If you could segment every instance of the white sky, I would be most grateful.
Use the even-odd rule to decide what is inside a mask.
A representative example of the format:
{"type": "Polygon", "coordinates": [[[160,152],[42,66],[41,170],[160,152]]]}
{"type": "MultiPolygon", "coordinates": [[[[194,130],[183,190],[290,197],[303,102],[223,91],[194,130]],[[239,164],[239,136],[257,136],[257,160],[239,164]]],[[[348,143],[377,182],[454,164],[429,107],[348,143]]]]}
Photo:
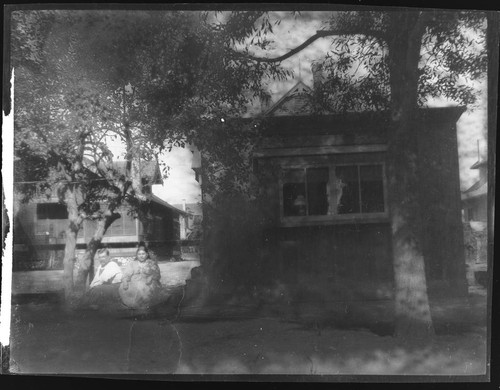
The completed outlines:
{"type": "MultiPolygon", "coordinates": [[[[477,159],[477,143],[479,139],[482,156],[487,154],[486,106],[473,111],[469,110],[463,114],[457,124],[461,189],[465,190],[478,179],[478,171],[469,168],[477,159]]],[[[164,180],[164,186],[154,186],[153,190],[155,194],[161,197],[171,204],[181,203],[184,198],[188,204],[202,200],[198,184],[194,179],[194,173],[191,168],[191,151],[178,148],[174,148],[171,153],[167,154],[164,160],[170,167],[170,176],[164,180]]],[[[276,43],[265,53],[260,53],[255,48],[255,54],[276,57],[297,46],[311,36],[322,27],[322,22],[328,19],[329,12],[302,12],[300,17],[296,19],[291,18],[289,12],[277,12],[272,15],[283,19],[281,24],[273,27],[274,33],[272,37],[276,43]]],[[[294,78],[281,82],[269,81],[268,86],[273,104],[301,78],[303,82],[312,87],[311,61],[323,58],[330,44],[329,38],[321,38],[299,53],[282,62],[282,66],[294,71],[294,78]]],[[[439,106],[448,105],[449,103],[435,100],[430,106],[439,106]]],[[[259,111],[261,106],[256,106],[252,113],[259,111]]]]}

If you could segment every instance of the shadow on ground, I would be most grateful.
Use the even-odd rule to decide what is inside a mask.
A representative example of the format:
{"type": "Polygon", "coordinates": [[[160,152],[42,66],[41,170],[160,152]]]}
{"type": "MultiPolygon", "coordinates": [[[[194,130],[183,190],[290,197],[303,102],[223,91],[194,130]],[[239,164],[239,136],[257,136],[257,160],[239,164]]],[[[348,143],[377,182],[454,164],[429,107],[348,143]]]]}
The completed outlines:
{"type": "Polygon", "coordinates": [[[465,300],[446,300],[433,302],[433,315],[437,336],[429,345],[409,348],[392,337],[391,305],[381,302],[332,306],[326,316],[321,314],[322,308],[313,304],[296,307],[283,306],[219,305],[180,308],[175,306],[159,307],[156,311],[140,313],[120,310],[65,312],[56,296],[18,296],[13,299],[11,333],[11,372],[35,374],[212,374],[276,374],[331,375],[333,380],[339,375],[482,375],[486,372],[486,297],[472,296],[465,300]]]}

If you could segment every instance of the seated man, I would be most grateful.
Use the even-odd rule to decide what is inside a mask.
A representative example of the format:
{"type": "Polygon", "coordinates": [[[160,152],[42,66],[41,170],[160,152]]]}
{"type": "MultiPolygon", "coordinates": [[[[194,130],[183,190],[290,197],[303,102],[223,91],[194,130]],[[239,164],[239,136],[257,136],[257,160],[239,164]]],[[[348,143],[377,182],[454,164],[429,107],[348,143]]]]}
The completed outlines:
{"type": "Polygon", "coordinates": [[[98,267],[94,278],[89,287],[85,301],[89,304],[91,308],[96,308],[103,304],[120,304],[120,297],[118,291],[122,278],[122,272],[120,266],[109,257],[109,250],[105,248],[97,251],[97,257],[100,263],[98,267]]]}

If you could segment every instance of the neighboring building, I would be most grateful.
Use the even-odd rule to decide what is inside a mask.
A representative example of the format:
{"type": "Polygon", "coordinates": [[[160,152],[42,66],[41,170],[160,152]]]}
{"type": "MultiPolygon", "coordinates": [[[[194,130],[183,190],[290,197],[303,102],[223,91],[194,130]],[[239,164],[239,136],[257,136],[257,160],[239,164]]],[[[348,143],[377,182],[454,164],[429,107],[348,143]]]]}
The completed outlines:
{"type": "Polygon", "coordinates": [[[488,188],[487,171],[487,160],[483,160],[479,157],[477,162],[471,166],[471,169],[475,169],[479,170],[479,180],[466,190],[462,192],[462,202],[464,213],[464,220],[467,221],[482,222],[487,223],[487,192],[488,188]]]}
{"type": "Polygon", "coordinates": [[[182,204],[174,204],[173,206],[185,212],[186,214],[180,218],[180,240],[197,240],[201,239],[202,208],[201,203],[186,203],[184,199],[182,204]]]}
{"type": "Polygon", "coordinates": [[[488,217],[487,206],[488,179],[487,176],[487,160],[481,158],[478,149],[478,161],[470,167],[479,170],[479,179],[469,188],[462,192],[462,203],[464,223],[464,235],[466,251],[466,260],[468,267],[468,280],[471,285],[478,283],[486,287],[487,277],[487,221],[488,217]]]}
{"type": "MultiPolygon", "coordinates": [[[[343,286],[348,293],[360,288],[372,288],[373,298],[382,286],[391,286],[393,281],[393,266],[391,248],[391,232],[387,199],[386,157],[388,138],[389,112],[352,112],[344,114],[316,114],[312,112],[308,96],[312,90],[304,84],[299,82],[265,113],[263,139],[254,155],[254,174],[260,181],[266,199],[254,209],[242,203],[232,205],[229,200],[217,210],[204,199],[204,216],[211,224],[205,235],[205,248],[201,263],[212,264],[227,256],[226,264],[252,252],[234,272],[248,273],[247,262],[258,262],[257,268],[264,279],[283,282],[296,290],[316,288],[330,298],[343,286]],[[238,228],[237,219],[250,228],[238,228]]],[[[460,107],[420,109],[418,115],[418,148],[423,229],[423,248],[429,285],[447,286],[462,292],[466,286],[461,213],[456,124],[464,109],[460,107]]],[[[203,168],[203,157],[193,168],[203,168]]]]}
{"type": "MultiPolygon", "coordinates": [[[[13,269],[57,268],[62,267],[62,261],[64,254],[65,236],[68,223],[66,206],[58,202],[58,198],[39,195],[29,203],[19,204],[14,224],[14,256],[13,269]]],[[[157,248],[167,255],[171,255],[178,244],[180,237],[180,217],[187,214],[159,198],[151,192],[151,185],[156,184],[161,184],[162,180],[156,162],[143,165],[144,192],[151,203],[149,222],[144,226],[142,222],[130,214],[127,206],[123,205],[118,211],[122,216],[111,224],[102,240],[102,244],[108,247],[113,255],[134,255],[135,248],[140,241],[146,241],[150,247],[157,248]]],[[[85,220],[77,238],[77,252],[81,253],[95,232],[96,226],[96,221],[85,220]]],[[[113,167],[118,171],[125,169],[125,162],[116,162],[113,167]]]]}
{"type": "Polygon", "coordinates": [[[187,213],[180,218],[180,242],[181,258],[187,260],[194,259],[199,260],[200,248],[202,237],[202,222],[203,216],[201,203],[186,203],[184,199],[182,204],[175,204],[174,206],[179,209],[181,209],[187,213]]]}

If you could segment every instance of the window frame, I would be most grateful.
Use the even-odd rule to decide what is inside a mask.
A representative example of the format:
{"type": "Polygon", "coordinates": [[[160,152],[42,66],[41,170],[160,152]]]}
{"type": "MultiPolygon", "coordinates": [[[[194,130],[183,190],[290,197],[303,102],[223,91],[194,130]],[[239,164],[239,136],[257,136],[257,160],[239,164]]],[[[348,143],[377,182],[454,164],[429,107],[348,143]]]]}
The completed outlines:
{"type": "MultiPolygon", "coordinates": [[[[279,190],[280,224],[284,227],[302,226],[313,225],[343,224],[356,223],[374,223],[389,222],[387,191],[386,164],[385,161],[373,160],[375,161],[361,161],[361,156],[358,160],[346,162],[337,162],[331,158],[319,161],[315,159],[311,160],[306,157],[300,157],[295,161],[280,161],[279,190]],[[336,176],[335,171],[338,166],[354,166],[358,167],[358,174],[360,166],[373,166],[377,165],[382,167],[382,180],[383,188],[384,208],[384,212],[365,212],[338,214],[336,208],[331,208],[332,205],[331,200],[336,199],[337,193],[336,187],[330,184],[335,182],[336,176]],[[327,167],[329,171],[328,195],[329,206],[327,215],[284,216],[284,204],[283,187],[285,183],[284,178],[284,171],[290,169],[322,168],[327,167]]],[[[359,187],[362,180],[358,180],[359,187]]],[[[360,211],[361,209],[361,198],[360,200],[360,211]]],[[[307,181],[306,183],[306,193],[307,191],[307,181]]],[[[358,195],[361,196],[360,190],[358,195]]]]}

